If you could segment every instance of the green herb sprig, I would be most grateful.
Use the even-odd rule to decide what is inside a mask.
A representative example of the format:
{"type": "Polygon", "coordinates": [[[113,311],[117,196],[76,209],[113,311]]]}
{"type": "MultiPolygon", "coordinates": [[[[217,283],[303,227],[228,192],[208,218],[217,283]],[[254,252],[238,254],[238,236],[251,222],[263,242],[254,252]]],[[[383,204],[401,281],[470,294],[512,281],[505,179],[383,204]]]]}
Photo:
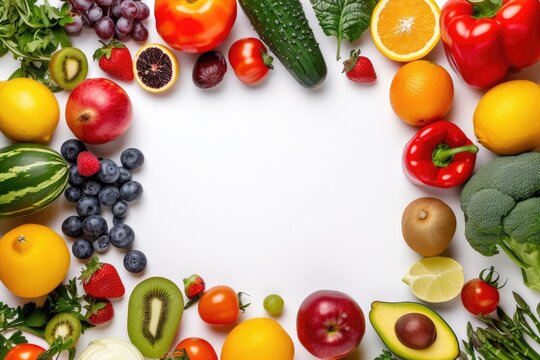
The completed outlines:
{"type": "MultiPolygon", "coordinates": [[[[38,307],[35,302],[30,302],[15,308],[9,307],[7,304],[0,302],[0,359],[4,359],[10,349],[19,344],[28,342],[23,332],[29,333],[44,338],[45,328],[49,320],[56,314],[69,312],[76,316],[81,322],[82,333],[89,328],[94,327],[87,320],[83,312],[84,307],[82,303],[85,299],[77,293],[77,279],[73,278],[66,284],[59,285],[54,291],[50,293],[42,306],[38,307]]],[[[57,341],[51,345],[48,351],[42,354],[41,360],[47,360],[52,359],[54,355],[66,350],[70,352],[70,360],[75,356],[72,345],[61,341],[57,341]]]]}
{"type": "Polygon", "coordinates": [[[60,90],[50,77],[48,66],[51,56],[60,47],[72,46],[68,36],[64,29],[64,25],[72,22],[67,3],[60,8],[52,6],[45,0],[42,5],[36,5],[36,0],[1,0],[0,5],[0,58],[10,52],[16,60],[20,61],[20,67],[8,78],[28,77],[41,82],[54,91],[60,90]]]}

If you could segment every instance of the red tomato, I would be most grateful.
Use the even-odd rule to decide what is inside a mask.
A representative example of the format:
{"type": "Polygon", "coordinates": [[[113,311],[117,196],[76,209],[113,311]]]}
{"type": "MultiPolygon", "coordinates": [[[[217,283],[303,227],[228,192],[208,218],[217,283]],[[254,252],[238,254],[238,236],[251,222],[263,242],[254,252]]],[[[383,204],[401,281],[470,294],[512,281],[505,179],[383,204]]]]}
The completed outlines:
{"type": "Polygon", "coordinates": [[[211,325],[228,325],[234,323],[238,318],[240,310],[240,305],[237,293],[231,288],[227,286],[215,286],[204,292],[199,301],[198,306],[198,311],[202,320],[211,325]]]}
{"type": "Polygon", "coordinates": [[[155,7],[156,28],[163,40],[172,47],[180,51],[199,53],[209,51],[220,45],[227,37],[236,19],[237,9],[236,0],[156,0],[155,7]]]}
{"type": "Polygon", "coordinates": [[[461,299],[464,306],[468,311],[475,315],[483,314],[487,315],[494,311],[498,306],[500,297],[498,289],[485,281],[478,278],[475,278],[465,283],[461,293],[461,299]]]}
{"type": "Polygon", "coordinates": [[[258,39],[254,38],[244,38],[236,41],[230,48],[228,54],[229,61],[237,77],[243,82],[247,84],[256,84],[262,81],[268,74],[269,70],[273,68],[271,64],[273,59],[267,53],[267,49],[263,43],[258,39]]]}
{"type": "Polygon", "coordinates": [[[191,338],[187,338],[183,340],[177,345],[176,350],[180,350],[185,349],[190,360],[218,360],[217,354],[211,344],[202,338],[193,337],[191,338]]]}
{"type": "Polygon", "coordinates": [[[40,354],[46,350],[38,345],[32,344],[19,344],[12,348],[6,355],[5,360],[36,360],[40,354]]]}

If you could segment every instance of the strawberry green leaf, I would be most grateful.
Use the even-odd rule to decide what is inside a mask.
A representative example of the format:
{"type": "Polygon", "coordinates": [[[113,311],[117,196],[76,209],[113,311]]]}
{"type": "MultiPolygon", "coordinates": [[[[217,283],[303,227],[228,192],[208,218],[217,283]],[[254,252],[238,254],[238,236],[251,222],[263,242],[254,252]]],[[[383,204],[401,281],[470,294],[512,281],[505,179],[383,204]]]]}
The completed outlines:
{"type": "Polygon", "coordinates": [[[371,19],[371,15],[378,1],[376,0],[310,0],[314,9],[316,16],[323,31],[328,36],[335,36],[338,41],[336,60],[340,59],[340,51],[342,40],[345,39],[351,42],[359,38],[368,29],[371,19]]]}

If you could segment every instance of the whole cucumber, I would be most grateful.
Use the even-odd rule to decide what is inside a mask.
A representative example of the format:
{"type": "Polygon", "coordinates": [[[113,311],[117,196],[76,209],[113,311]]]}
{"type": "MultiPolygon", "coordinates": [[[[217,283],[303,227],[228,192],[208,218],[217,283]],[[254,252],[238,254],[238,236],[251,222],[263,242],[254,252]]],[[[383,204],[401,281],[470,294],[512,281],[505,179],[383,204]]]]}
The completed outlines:
{"type": "Polygon", "coordinates": [[[327,72],[326,64],[312,30],[309,25],[301,4],[299,0],[239,0],[240,5],[256,31],[269,48],[301,85],[307,88],[314,88],[321,84],[325,79],[327,72]]]}

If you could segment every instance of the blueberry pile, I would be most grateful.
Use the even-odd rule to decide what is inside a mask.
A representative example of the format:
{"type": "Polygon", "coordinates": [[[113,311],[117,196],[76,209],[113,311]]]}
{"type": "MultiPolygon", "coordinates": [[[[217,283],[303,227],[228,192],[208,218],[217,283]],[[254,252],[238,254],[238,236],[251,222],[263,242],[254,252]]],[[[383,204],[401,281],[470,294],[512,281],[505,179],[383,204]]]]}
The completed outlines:
{"type": "Polygon", "coordinates": [[[142,197],[143,187],[139,182],[132,180],[132,170],[139,168],[144,163],[144,155],[140,150],[132,148],[122,151],[120,159],[122,166],[118,166],[115,162],[109,159],[99,159],[99,171],[95,175],[88,177],[81,176],[78,171],[77,158],[80,152],[87,151],[86,146],[77,139],[69,139],[61,145],[61,154],[70,163],[69,174],[69,184],[64,193],[65,198],[76,205],[77,215],[70,216],[63,221],[62,231],[65,235],[76,239],[72,246],[72,252],[75,257],[85,260],[91,258],[94,252],[105,253],[111,245],[118,248],[129,250],[124,257],[124,266],[127,271],[135,273],[143,271],[147,262],[146,256],[140,251],[131,249],[135,239],[135,234],[132,228],[124,222],[128,213],[128,204],[142,197]],[[110,207],[113,217],[113,225],[110,229],[105,219],[102,215],[102,207],[110,207]]]}

